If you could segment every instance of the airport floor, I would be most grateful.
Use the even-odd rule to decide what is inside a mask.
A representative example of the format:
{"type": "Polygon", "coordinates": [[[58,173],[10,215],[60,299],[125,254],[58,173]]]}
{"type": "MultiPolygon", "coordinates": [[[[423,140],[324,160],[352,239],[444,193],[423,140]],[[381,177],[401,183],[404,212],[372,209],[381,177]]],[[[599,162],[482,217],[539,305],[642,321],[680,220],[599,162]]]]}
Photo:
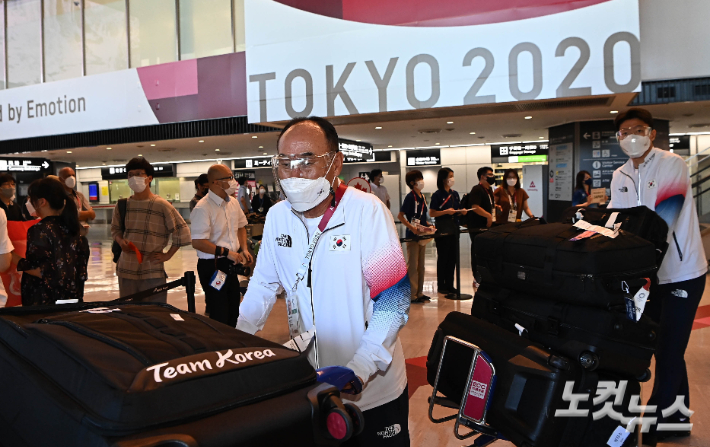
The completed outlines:
{"type": "MultiPolygon", "coordinates": [[[[438,325],[450,311],[469,313],[472,301],[456,301],[447,299],[437,293],[436,270],[436,250],[432,242],[427,246],[426,261],[425,293],[432,298],[430,303],[412,305],[409,321],[400,334],[407,362],[410,397],[410,434],[412,446],[458,446],[471,445],[472,441],[458,441],[453,434],[453,421],[437,425],[430,422],[427,415],[428,408],[427,399],[433,388],[426,383],[425,359],[434,333],[438,325]]],[[[691,420],[694,424],[691,437],[674,440],[658,445],[710,446],[710,356],[706,353],[710,345],[710,287],[707,287],[697,314],[686,356],[691,387],[691,408],[695,413],[691,420]]],[[[118,288],[112,256],[109,230],[107,225],[94,225],[90,231],[91,253],[85,299],[90,302],[118,298],[118,288]]],[[[278,300],[260,336],[281,343],[288,339],[288,333],[284,301],[278,300]]],[[[195,250],[190,247],[184,247],[165,265],[170,280],[178,279],[185,271],[195,270],[197,259],[195,250]]],[[[472,294],[472,279],[469,256],[470,243],[468,236],[461,236],[462,267],[461,276],[462,292],[472,294]]],[[[169,291],[168,302],[176,307],[187,309],[187,304],[183,287],[169,291]]],[[[198,283],[196,296],[197,312],[204,313],[204,295],[198,283]]],[[[650,395],[653,381],[644,383],[642,401],[646,401],[650,395]]],[[[513,445],[499,440],[492,445],[500,447],[513,445]]],[[[436,410],[435,416],[445,415],[446,410],[436,410]]]]}

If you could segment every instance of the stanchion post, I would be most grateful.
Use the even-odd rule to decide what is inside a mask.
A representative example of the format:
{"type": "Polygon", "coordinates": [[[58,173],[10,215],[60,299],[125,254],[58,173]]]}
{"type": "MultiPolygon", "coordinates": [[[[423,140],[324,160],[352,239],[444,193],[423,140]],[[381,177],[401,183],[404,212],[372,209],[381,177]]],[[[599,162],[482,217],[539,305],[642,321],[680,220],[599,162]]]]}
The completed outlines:
{"type": "Polygon", "coordinates": [[[456,300],[465,300],[472,299],[474,296],[467,294],[461,294],[460,263],[461,258],[460,253],[460,237],[461,231],[457,224],[455,231],[456,239],[456,279],[457,289],[456,293],[452,293],[445,296],[447,299],[456,300]]]}
{"type": "Polygon", "coordinates": [[[183,278],[187,296],[188,307],[188,311],[192,313],[196,312],[195,294],[196,282],[195,272],[191,271],[185,272],[185,273],[183,278]]]}

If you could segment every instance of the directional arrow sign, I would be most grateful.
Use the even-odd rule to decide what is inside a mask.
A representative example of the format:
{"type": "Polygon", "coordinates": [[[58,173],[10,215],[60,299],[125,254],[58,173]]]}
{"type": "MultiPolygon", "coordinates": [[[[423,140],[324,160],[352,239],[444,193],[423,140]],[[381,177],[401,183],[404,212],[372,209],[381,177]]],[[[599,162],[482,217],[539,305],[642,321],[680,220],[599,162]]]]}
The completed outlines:
{"type": "Polygon", "coordinates": [[[583,135],[585,139],[590,139],[591,137],[592,136],[588,133],[586,133],[583,135]]]}
{"type": "Polygon", "coordinates": [[[42,166],[44,169],[48,169],[49,168],[49,164],[46,160],[45,162],[43,162],[42,166]]]}

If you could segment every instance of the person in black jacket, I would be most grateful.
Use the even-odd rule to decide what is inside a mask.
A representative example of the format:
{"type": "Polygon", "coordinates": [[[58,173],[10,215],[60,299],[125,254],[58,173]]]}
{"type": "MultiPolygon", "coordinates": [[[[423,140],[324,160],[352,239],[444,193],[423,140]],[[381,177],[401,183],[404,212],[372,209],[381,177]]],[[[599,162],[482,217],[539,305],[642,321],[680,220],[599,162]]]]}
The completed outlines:
{"type": "Polygon", "coordinates": [[[16,193],[16,183],[14,178],[9,173],[0,174],[0,206],[5,212],[8,221],[22,221],[26,220],[23,215],[21,206],[15,201],[16,193]]]}
{"type": "Polygon", "coordinates": [[[255,195],[251,202],[253,211],[258,214],[264,216],[267,214],[272,204],[271,200],[268,194],[268,188],[264,185],[258,185],[258,194],[255,195]]]}
{"type": "Polygon", "coordinates": [[[80,235],[81,226],[79,222],[77,209],[75,201],[68,197],[62,184],[57,180],[50,178],[45,178],[34,181],[30,186],[28,193],[29,208],[42,219],[28,230],[26,255],[23,259],[13,252],[13,261],[17,263],[17,270],[22,271],[21,292],[23,306],[55,304],[56,300],[68,300],[72,299],[83,300],[84,284],[87,278],[87,267],[89,255],[89,247],[86,239],[80,235]]]}

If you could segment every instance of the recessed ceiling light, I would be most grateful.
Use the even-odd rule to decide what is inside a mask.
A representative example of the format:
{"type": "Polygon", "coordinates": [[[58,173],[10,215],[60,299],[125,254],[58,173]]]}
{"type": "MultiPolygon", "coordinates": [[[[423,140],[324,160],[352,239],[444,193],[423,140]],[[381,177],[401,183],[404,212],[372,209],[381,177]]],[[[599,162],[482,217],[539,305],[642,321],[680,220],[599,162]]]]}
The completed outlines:
{"type": "Polygon", "coordinates": [[[215,151],[218,152],[221,150],[218,148],[216,148],[215,151]]]}
{"type": "Polygon", "coordinates": [[[251,137],[253,138],[254,139],[258,138],[259,137],[255,135],[251,137]]]}
{"type": "Polygon", "coordinates": [[[382,129],[382,127],[380,126],[376,126],[375,129],[378,130],[382,129]]]}
{"type": "Polygon", "coordinates": [[[447,121],[447,124],[454,124],[454,122],[452,121],[447,121]]]}
{"type": "Polygon", "coordinates": [[[112,150],[112,148],[111,147],[107,147],[106,150],[112,150]]]}
{"type": "Polygon", "coordinates": [[[266,152],[264,152],[263,155],[268,155],[268,153],[266,152]]]}
{"type": "Polygon", "coordinates": [[[437,142],[436,144],[435,142],[435,145],[439,145],[441,144],[437,142]]]}
{"type": "Polygon", "coordinates": [[[263,149],[263,146],[259,146],[259,149],[263,149]]]}
{"type": "Polygon", "coordinates": [[[355,140],[356,142],[360,142],[363,140],[357,139],[359,140],[355,140]]]}
{"type": "Polygon", "coordinates": [[[103,166],[107,165],[105,164],[107,163],[102,163],[103,166]]]}
{"type": "Polygon", "coordinates": [[[153,147],[157,145],[155,144],[151,144],[152,145],[149,145],[153,147]]]}
{"type": "Polygon", "coordinates": [[[470,132],[470,135],[474,135],[477,133],[475,132],[470,132]]]}
{"type": "Polygon", "coordinates": [[[392,145],[388,145],[389,148],[394,147],[392,145]]]}
{"type": "Polygon", "coordinates": [[[47,150],[43,150],[40,152],[47,152],[47,150]]]}
{"type": "Polygon", "coordinates": [[[531,116],[525,116],[525,119],[528,120],[534,118],[531,116]]]}
{"type": "Polygon", "coordinates": [[[72,151],[67,151],[68,154],[72,154],[72,151]]]}
{"type": "Polygon", "coordinates": [[[200,140],[197,142],[201,143],[204,143],[204,140],[200,140]]]}
{"type": "Polygon", "coordinates": [[[615,110],[611,111],[610,110],[610,114],[618,114],[619,112],[615,110]]]}
{"type": "Polygon", "coordinates": [[[142,157],[143,155],[142,154],[138,154],[138,157],[142,157]]]}
{"type": "Polygon", "coordinates": [[[539,139],[545,139],[545,137],[541,137],[543,136],[539,137],[539,139]]]}

